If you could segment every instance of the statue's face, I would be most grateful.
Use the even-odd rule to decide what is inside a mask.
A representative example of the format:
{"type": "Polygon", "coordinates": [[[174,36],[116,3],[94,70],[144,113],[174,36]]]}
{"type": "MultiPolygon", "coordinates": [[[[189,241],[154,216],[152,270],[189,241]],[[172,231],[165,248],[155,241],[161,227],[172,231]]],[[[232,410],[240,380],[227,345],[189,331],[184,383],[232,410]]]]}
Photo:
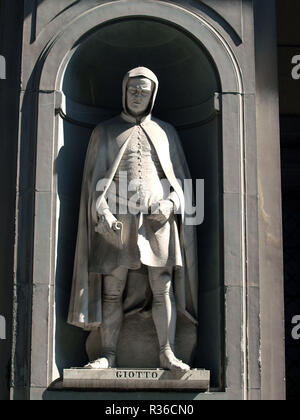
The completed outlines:
{"type": "Polygon", "coordinates": [[[153,87],[153,83],[149,79],[140,77],[138,78],[130,78],[127,87],[127,108],[131,115],[135,116],[139,116],[143,115],[148,108],[150,101],[152,97],[153,87]]]}

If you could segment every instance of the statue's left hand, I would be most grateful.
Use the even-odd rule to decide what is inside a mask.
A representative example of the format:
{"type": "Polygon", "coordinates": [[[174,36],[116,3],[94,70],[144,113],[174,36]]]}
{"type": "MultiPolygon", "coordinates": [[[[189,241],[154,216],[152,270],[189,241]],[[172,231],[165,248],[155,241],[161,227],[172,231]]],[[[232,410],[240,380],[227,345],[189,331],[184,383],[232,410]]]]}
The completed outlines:
{"type": "Polygon", "coordinates": [[[157,207],[158,214],[154,214],[153,216],[155,219],[157,221],[163,225],[165,223],[169,220],[171,216],[174,212],[174,203],[170,200],[162,200],[157,204],[158,208],[157,207]]]}

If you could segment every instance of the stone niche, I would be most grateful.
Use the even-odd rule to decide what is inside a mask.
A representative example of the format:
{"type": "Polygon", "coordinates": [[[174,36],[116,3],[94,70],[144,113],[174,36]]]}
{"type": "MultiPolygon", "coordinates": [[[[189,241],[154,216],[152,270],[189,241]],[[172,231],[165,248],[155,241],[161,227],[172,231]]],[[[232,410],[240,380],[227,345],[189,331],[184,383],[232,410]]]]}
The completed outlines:
{"type": "MultiPolygon", "coordinates": [[[[179,132],[193,179],[205,179],[204,221],[198,228],[199,288],[199,324],[197,328],[197,340],[185,339],[178,333],[176,339],[177,354],[196,368],[211,372],[211,393],[191,393],[184,398],[213,399],[260,399],[262,387],[265,395],[283,395],[282,356],[282,335],[279,327],[282,307],[281,283],[280,210],[279,166],[269,164],[276,161],[279,148],[275,102],[272,95],[275,88],[265,90],[264,86],[275,67],[264,30],[257,34],[259,55],[255,58],[253,4],[269,13],[271,1],[221,0],[190,1],[119,0],[113,1],[27,0],[22,51],[22,82],[20,130],[17,250],[18,254],[13,385],[13,398],[52,399],[105,399],[108,395],[101,389],[93,392],[63,391],[58,385],[64,369],[84,366],[90,356],[97,355],[97,332],[86,332],[66,324],[70,297],[83,166],[89,138],[95,125],[121,112],[121,80],[130,68],[141,65],[151,68],[158,76],[161,85],[153,115],[173,124],[179,132]],[[267,74],[268,78],[261,81],[258,101],[255,81],[267,74]],[[266,60],[257,75],[255,65],[262,56],[266,60]],[[265,125],[265,114],[270,116],[265,125]]],[[[127,315],[119,344],[120,365],[128,369],[153,369],[157,363],[157,343],[150,311],[127,315]],[[129,335],[140,344],[135,348],[128,339],[129,335]],[[123,346],[127,348],[126,354],[120,353],[123,346]]],[[[143,393],[136,398],[181,399],[182,393],[143,393]]],[[[123,400],[124,394],[110,391],[110,398],[123,400]]],[[[177,324],[184,328],[184,319],[179,317],[177,324]]],[[[195,336],[192,327],[186,335],[195,336]]],[[[266,18],[261,27],[272,21],[266,18]]]]}
{"type": "MultiPolygon", "coordinates": [[[[64,368],[84,365],[87,359],[84,350],[86,334],[66,324],[67,311],[71,284],[82,174],[85,154],[92,127],[98,123],[120,113],[123,75],[130,69],[140,65],[148,67],[156,73],[160,82],[159,94],[153,114],[159,118],[173,124],[179,132],[193,179],[205,179],[205,220],[198,228],[199,277],[200,291],[198,341],[193,326],[179,315],[178,320],[178,331],[185,332],[176,336],[176,351],[179,357],[196,368],[205,368],[212,371],[212,385],[216,388],[222,388],[221,380],[223,365],[223,340],[222,317],[224,302],[223,289],[222,244],[222,197],[221,193],[222,179],[221,136],[218,97],[220,90],[220,81],[213,62],[202,45],[178,27],[156,19],[135,18],[120,20],[95,29],[82,39],[67,66],[62,80],[63,110],[68,119],[62,123],[57,162],[58,192],[60,207],[59,213],[57,265],[55,282],[56,316],[55,361],[60,375],[64,368]]],[[[158,366],[158,344],[150,310],[141,313],[131,314],[125,318],[119,345],[119,366],[149,368],[158,366]]],[[[99,355],[99,332],[92,332],[87,340],[87,352],[92,360],[99,355]]],[[[147,278],[145,274],[145,288],[147,288],[147,278]]]]}

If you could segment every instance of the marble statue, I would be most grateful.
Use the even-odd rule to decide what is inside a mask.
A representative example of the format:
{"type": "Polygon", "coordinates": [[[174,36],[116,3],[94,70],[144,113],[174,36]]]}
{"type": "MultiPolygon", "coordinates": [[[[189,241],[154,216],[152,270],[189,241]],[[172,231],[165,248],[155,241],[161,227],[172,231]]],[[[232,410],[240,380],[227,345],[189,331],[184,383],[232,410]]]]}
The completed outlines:
{"type": "MultiPolygon", "coordinates": [[[[100,329],[103,350],[98,359],[89,363],[86,367],[93,369],[113,368],[117,366],[116,352],[124,314],[128,308],[124,305],[127,282],[135,281],[134,293],[139,294],[139,282],[136,275],[133,281],[131,274],[142,266],[147,267],[149,284],[152,292],[152,315],[159,343],[160,368],[177,371],[188,371],[191,367],[177,358],[174,353],[177,310],[181,312],[193,323],[197,323],[197,247],[194,227],[185,224],[185,206],[184,179],[191,179],[181,143],[175,130],[170,124],[152,117],[152,111],[158,91],[158,79],[150,69],[140,67],[127,72],[123,82],[123,114],[97,126],[92,135],[87,153],[83,179],[73,283],[68,322],[86,330],[100,329]]],[[[144,297],[135,298],[130,302],[142,302],[144,297]]],[[[144,308],[142,304],[137,309],[144,308]]]]}

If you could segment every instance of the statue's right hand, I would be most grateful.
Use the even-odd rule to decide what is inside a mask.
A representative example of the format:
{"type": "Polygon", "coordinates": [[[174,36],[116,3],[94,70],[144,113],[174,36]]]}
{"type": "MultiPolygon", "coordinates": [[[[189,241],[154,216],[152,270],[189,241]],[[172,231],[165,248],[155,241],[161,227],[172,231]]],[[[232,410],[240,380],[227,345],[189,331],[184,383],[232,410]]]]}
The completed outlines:
{"type": "Polygon", "coordinates": [[[113,229],[114,224],[118,221],[117,220],[114,216],[109,209],[108,209],[103,212],[103,215],[99,216],[99,219],[98,224],[95,229],[96,232],[103,235],[111,233],[113,229]]]}

